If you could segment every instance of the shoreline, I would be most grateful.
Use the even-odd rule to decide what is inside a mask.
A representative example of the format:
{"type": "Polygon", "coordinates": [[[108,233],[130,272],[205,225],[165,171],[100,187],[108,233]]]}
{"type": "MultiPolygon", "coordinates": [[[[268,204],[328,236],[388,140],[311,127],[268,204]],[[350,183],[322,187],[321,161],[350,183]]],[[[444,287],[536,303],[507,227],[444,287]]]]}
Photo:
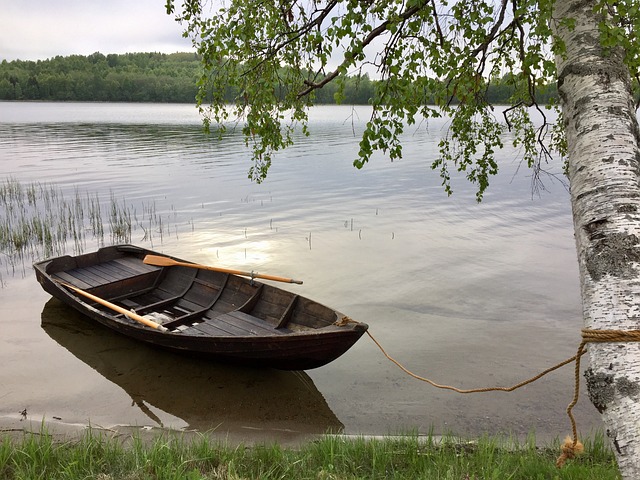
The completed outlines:
{"type": "MultiPolygon", "coordinates": [[[[538,440],[533,431],[527,435],[493,434],[484,433],[480,435],[460,435],[454,432],[444,434],[422,433],[411,432],[390,434],[322,433],[303,432],[286,429],[262,429],[246,427],[244,431],[215,431],[183,430],[174,428],[128,425],[119,425],[105,426],[94,424],[71,424],[55,421],[38,421],[4,416],[0,418],[0,438],[9,437],[13,440],[18,440],[24,436],[30,434],[51,436],[55,442],[61,443],[80,440],[88,434],[97,434],[112,439],[120,438],[125,441],[139,439],[148,444],[163,436],[176,437],[190,441],[205,438],[211,441],[228,446],[242,446],[251,447],[269,445],[277,445],[281,447],[295,449],[326,438],[341,439],[345,441],[385,441],[395,439],[400,440],[410,438],[414,439],[419,443],[433,443],[438,444],[446,440],[453,440],[460,444],[474,444],[480,439],[498,439],[514,446],[534,443],[536,447],[542,449],[554,448],[561,443],[562,438],[538,440]]],[[[600,431],[593,431],[585,436],[581,436],[581,441],[589,441],[601,435],[610,448],[608,438],[600,431]]]]}

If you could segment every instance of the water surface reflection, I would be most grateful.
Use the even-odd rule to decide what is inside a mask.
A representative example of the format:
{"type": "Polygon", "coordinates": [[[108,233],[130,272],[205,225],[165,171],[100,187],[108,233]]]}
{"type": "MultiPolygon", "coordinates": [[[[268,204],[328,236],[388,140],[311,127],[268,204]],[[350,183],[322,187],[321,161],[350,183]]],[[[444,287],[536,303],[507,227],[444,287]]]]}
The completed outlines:
{"type": "Polygon", "coordinates": [[[344,427],[306,373],[253,369],[218,364],[180,356],[148,347],[91,322],[55,299],[50,299],[42,311],[42,327],[48,335],[76,357],[125,391],[131,399],[131,405],[144,413],[152,426],[235,434],[245,431],[278,431],[302,434],[318,434],[341,431],[344,427]]]}
{"type": "MultiPolygon", "coordinates": [[[[393,163],[379,154],[360,172],[351,166],[359,148],[357,140],[369,116],[366,106],[356,118],[351,107],[322,106],[311,110],[310,136],[278,155],[266,181],[259,185],[247,181],[250,151],[235,132],[218,141],[201,135],[199,118],[193,105],[55,104],[32,102],[3,102],[0,106],[1,173],[23,184],[50,184],[68,200],[100,198],[102,218],[108,232],[111,197],[130,211],[133,224],[131,243],[205,264],[299,277],[305,284],[294,290],[347,313],[354,319],[365,321],[390,354],[420,374],[467,388],[516,383],[576,353],[582,323],[577,266],[568,193],[560,182],[545,179],[549,190],[532,197],[530,172],[520,166],[521,154],[505,137],[505,148],[496,154],[501,168],[480,205],[463,174],[452,176],[454,196],[446,198],[438,175],[428,167],[437,155],[438,142],[448,125],[444,118],[405,130],[403,159],[393,163]],[[150,228],[150,217],[162,219],[162,227],[150,228]]],[[[33,279],[29,261],[13,266],[0,258],[0,416],[13,418],[26,407],[32,420],[62,416],[64,423],[114,425],[158,425],[158,421],[179,428],[212,428],[224,421],[224,428],[305,428],[315,431],[344,424],[347,434],[382,434],[410,430],[478,435],[500,432],[523,434],[535,429],[538,439],[567,434],[566,408],[574,385],[570,367],[513,394],[460,397],[427,388],[386,361],[370,340],[359,341],[347,354],[323,368],[307,373],[339,420],[326,415],[326,404],[304,390],[300,378],[199,365],[188,360],[181,369],[168,357],[117,337],[115,347],[108,331],[95,334],[87,363],[80,362],[39,327],[43,306],[49,299],[33,279]],[[304,410],[310,421],[289,417],[304,410]],[[151,418],[135,405],[136,400],[153,414],[151,418]],[[110,349],[127,358],[112,358],[110,349]]],[[[595,410],[584,397],[576,411],[583,432],[601,423],[595,410]]],[[[86,253],[102,245],[88,230],[82,248],[86,253]]],[[[85,342],[84,323],[65,333],[85,342]]],[[[561,164],[544,166],[559,174],[561,164]]],[[[73,241],[65,246],[67,254],[76,247],[73,241]]]]}

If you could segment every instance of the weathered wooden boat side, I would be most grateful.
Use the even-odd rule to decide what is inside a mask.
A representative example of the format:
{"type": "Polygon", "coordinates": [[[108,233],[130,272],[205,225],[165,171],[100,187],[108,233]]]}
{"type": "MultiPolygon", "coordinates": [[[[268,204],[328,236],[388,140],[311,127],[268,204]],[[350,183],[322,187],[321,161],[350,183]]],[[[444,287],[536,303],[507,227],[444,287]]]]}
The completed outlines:
{"type": "Polygon", "coordinates": [[[34,267],[38,281],[47,292],[95,320],[130,337],[172,350],[219,360],[291,370],[301,370],[319,367],[337,358],[349,349],[367,329],[367,324],[347,320],[343,314],[306,298],[274,286],[222,272],[180,266],[160,267],[143,263],[145,255],[158,253],[131,245],[118,245],[77,256],[63,256],[36,263],[34,267]],[[169,330],[164,333],[142,325],[97,303],[89,301],[64,286],[71,285],[140,315],[152,317],[169,330]]]}

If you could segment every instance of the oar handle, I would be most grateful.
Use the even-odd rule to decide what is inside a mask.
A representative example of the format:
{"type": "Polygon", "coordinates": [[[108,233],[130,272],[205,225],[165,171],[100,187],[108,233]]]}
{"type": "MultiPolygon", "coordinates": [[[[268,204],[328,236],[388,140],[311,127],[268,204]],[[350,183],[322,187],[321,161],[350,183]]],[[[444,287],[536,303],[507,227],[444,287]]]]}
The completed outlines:
{"type": "Polygon", "coordinates": [[[126,316],[142,324],[161,331],[168,331],[167,328],[155,322],[126,309],[112,303],[65,282],[58,281],[59,284],[74,291],[79,294],[113,310],[126,316]]]}
{"type": "Polygon", "coordinates": [[[157,255],[147,254],[143,260],[143,263],[158,266],[180,266],[221,272],[235,275],[246,276],[253,278],[257,278],[288,283],[302,284],[302,281],[289,278],[264,274],[259,274],[256,272],[250,272],[203,265],[199,264],[178,261],[168,257],[157,255]]]}

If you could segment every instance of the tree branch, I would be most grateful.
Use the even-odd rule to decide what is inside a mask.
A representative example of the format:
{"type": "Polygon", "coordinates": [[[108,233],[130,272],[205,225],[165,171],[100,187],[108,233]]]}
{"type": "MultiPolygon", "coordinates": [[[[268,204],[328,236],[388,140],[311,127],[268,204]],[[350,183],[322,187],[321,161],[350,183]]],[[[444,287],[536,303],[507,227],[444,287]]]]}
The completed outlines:
{"type": "Polygon", "coordinates": [[[315,10],[314,14],[321,11],[320,15],[311,21],[303,25],[297,30],[286,32],[287,35],[294,34],[286,40],[272,48],[268,48],[261,62],[245,72],[245,75],[259,67],[270,59],[277,55],[277,53],[289,45],[293,43],[311,31],[314,27],[319,27],[332,10],[338,5],[338,0],[331,0],[326,7],[320,10],[315,10]]]}
{"type": "Polygon", "coordinates": [[[436,7],[435,0],[431,0],[433,11],[434,25],[435,23],[438,38],[440,46],[443,47],[444,45],[444,37],[440,24],[439,16],[437,10],[436,12],[436,7]]]}
{"type": "MultiPolygon", "coordinates": [[[[333,71],[320,82],[314,82],[306,81],[304,82],[307,88],[298,93],[297,97],[300,98],[305,96],[329,83],[337,77],[343,69],[347,67],[352,62],[353,58],[349,51],[345,52],[345,53],[343,62],[333,71]]],[[[390,20],[386,20],[375,28],[364,38],[360,44],[360,48],[363,49],[386,31],[391,22],[390,20]]],[[[399,20],[404,21],[410,18],[426,6],[426,5],[431,0],[426,0],[420,3],[422,4],[409,8],[399,15],[399,20]]]]}
{"type": "Polygon", "coordinates": [[[486,50],[489,46],[494,40],[497,36],[501,35],[504,30],[499,30],[504,18],[508,0],[502,0],[499,16],[489,34],[484,41],[473,50],[471,51],[470,56],[475,56],[481,52],[486,52],[486,50]]]}

